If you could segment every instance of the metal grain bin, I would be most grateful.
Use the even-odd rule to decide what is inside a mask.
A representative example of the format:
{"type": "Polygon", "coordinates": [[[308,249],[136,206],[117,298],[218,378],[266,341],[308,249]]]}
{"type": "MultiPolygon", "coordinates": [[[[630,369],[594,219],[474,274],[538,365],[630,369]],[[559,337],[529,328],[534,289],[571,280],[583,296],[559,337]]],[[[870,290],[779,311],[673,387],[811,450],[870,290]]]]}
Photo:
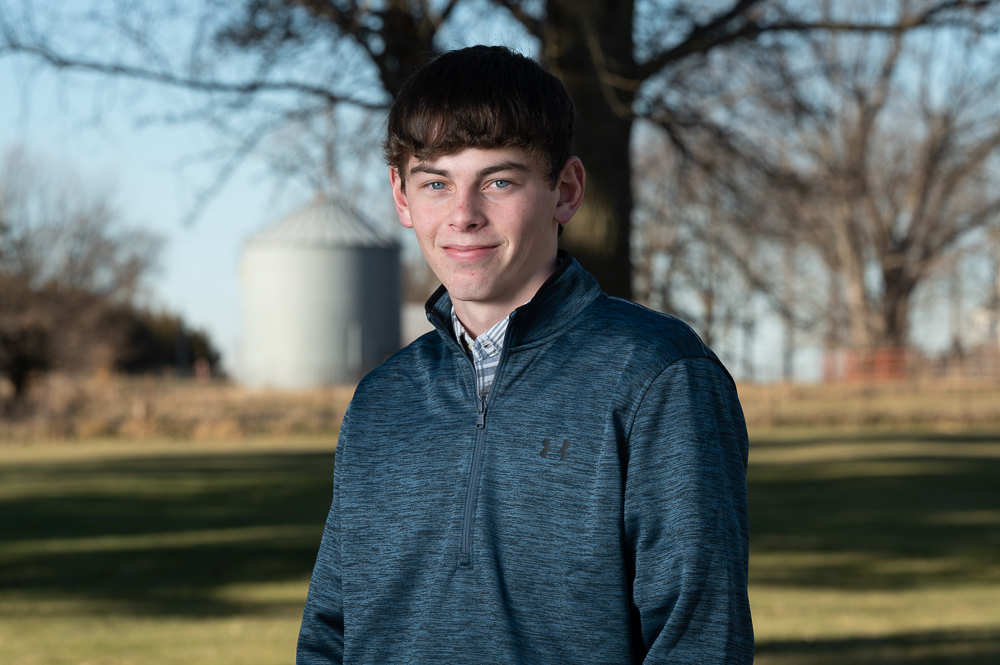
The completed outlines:
{"type": "Polygon", "coordinates": [[[342,202],[321,198],[249,239],[245,244],[240,267],[243,295],[243,381],[247,386],[295,389],[354,382],[400,348],[400,308],[401,298],[399,245],[392,237],[368,224],[358,213],[342,202]]]}

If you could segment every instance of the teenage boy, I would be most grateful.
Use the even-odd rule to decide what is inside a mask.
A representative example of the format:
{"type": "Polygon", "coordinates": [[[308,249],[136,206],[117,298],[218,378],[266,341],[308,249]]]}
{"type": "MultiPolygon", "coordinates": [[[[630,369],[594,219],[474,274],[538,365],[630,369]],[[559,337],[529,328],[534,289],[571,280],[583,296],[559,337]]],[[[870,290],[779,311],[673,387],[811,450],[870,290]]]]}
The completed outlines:
{"type": "Polygon", "coordinates": [[[558,232],[580,206],[585,188],[585,168],[570,152],[574,108],[562,84],[534,62],[500,47],[474,47],[442,55],[413,76],[392,105],[385,144],[395,205],[402,225],[413,229],[423,254],[443,285],[427,302],[428,319],[437,327],[369,373],[358,387],[343,423],[336,453],[333,501],[311,583],[298,645],[298,663],[417,664],[750,663],[754,654],[746,586],[748,539],[745,485],[747,436],[733,381],[713,353],[681,321],[606,295],[574,259],[556,249],[558,232]]]}

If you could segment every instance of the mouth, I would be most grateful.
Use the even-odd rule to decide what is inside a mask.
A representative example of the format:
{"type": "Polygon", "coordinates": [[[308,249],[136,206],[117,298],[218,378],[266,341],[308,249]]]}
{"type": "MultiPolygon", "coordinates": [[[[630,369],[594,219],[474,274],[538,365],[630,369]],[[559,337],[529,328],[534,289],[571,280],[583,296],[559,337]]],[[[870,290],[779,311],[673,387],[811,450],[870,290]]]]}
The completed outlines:
{"type": "Polygon", "coordinates": [[[450,259],[461,261],[473,261],[481,259],[491,253],[497,247],[494,245],[486,245],[479,244],[475,245],[452,245],[443,247],[444,252],[450,259]]]}

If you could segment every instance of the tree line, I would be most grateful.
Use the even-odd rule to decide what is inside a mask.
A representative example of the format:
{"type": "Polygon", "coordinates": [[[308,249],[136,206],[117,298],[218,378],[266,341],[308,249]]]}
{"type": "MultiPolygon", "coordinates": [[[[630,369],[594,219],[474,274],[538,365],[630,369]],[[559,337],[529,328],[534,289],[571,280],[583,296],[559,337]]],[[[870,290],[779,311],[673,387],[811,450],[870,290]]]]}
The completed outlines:
{"type": "Polygon", "coordinates": [[[51,165],[19,148],[9,149],[0,162],[0,378],[6,378],[12,388],[11,404],[21,404],[33,379],[47,371],[92,372],[100,369],[136,373],[186,366],[196,358],[204,358],[214,366],[220,357],[205,332],[186,330],[180,316],[148,310],[137,305],[147,281],[155,268],[162,244],[161,239],[149,231],[124,224],[109,189],[87,182],[66,169],[51,165]]]}

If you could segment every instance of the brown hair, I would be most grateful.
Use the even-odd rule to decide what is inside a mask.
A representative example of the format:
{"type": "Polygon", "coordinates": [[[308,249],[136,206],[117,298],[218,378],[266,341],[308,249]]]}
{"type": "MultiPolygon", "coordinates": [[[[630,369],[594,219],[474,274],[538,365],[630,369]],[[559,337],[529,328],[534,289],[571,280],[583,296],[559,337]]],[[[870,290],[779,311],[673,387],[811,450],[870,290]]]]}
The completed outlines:
{"type": "Polygon", "coordinates": [[[533,60],[501,46],[474,46],[442,54],[420,69],[406,82],[391,106],[383,149],[387,163],[398,169],[402,180],[409,157],[423,160],[450,153],[466,147],[480,148],[519,147],[538,159],[553,187],[571,153],[575,108],[562,83],[533,60]]]}

